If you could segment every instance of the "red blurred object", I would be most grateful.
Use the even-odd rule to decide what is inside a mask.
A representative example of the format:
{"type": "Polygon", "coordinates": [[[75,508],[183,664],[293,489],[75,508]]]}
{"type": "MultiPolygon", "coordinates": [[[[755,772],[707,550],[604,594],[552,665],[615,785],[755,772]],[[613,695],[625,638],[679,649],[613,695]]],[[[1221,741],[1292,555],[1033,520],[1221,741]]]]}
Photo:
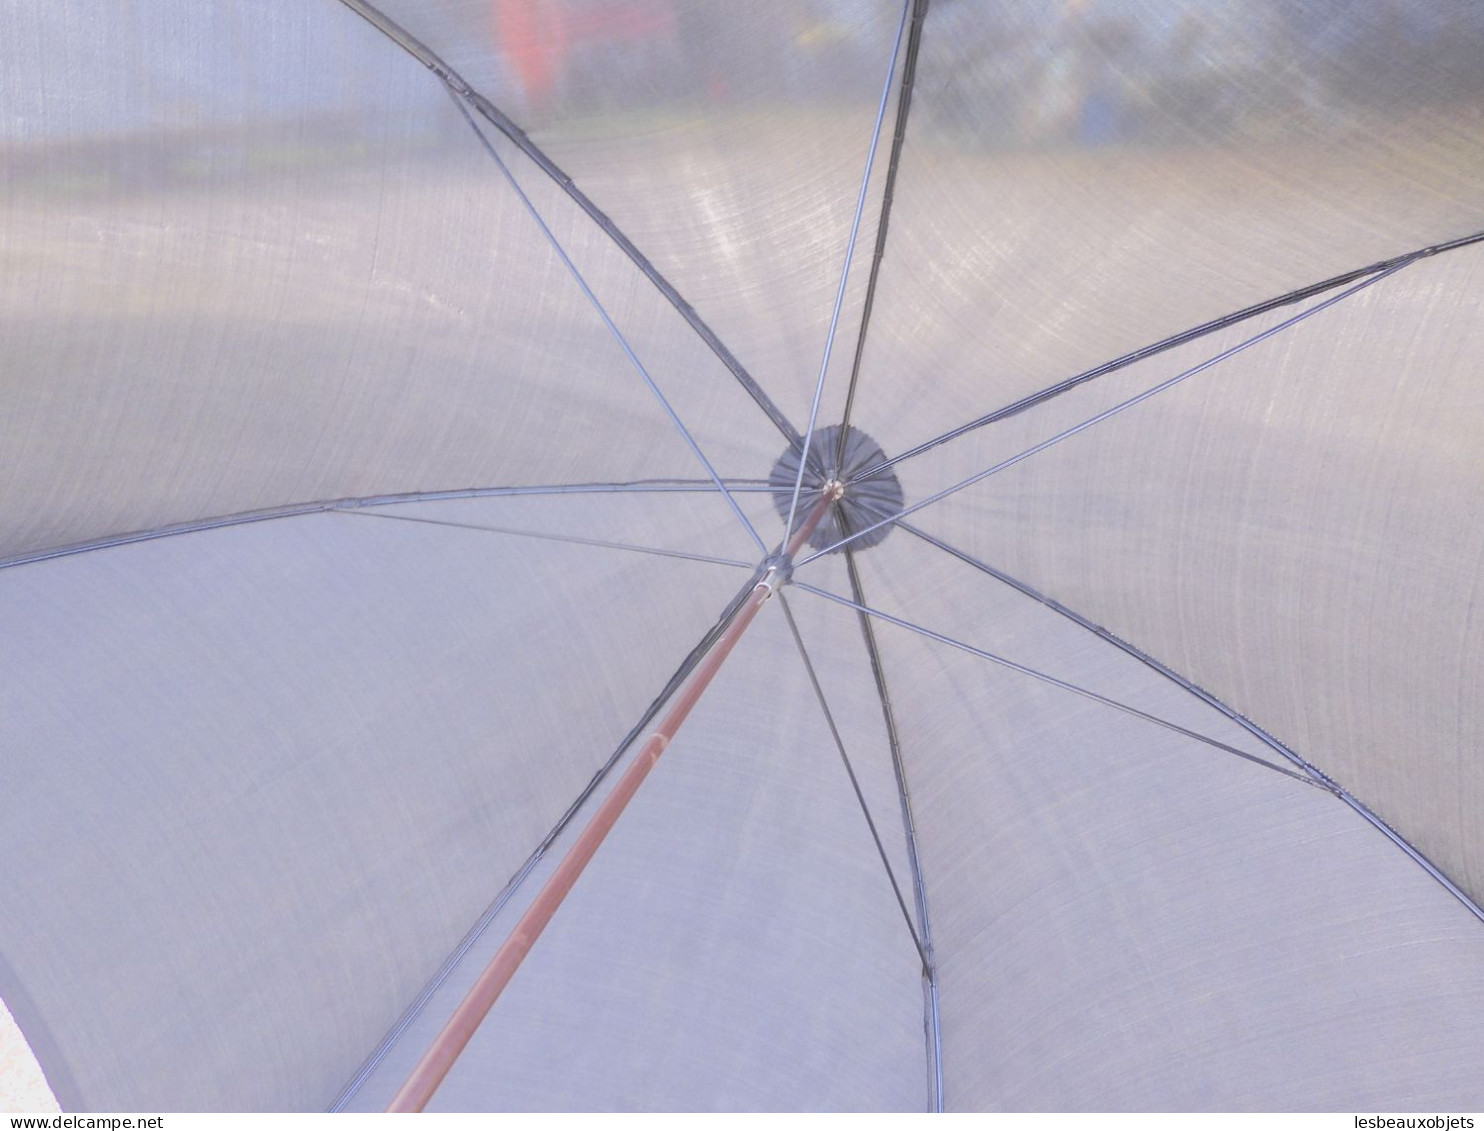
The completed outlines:
{"type": "Polygon", "coordinates": [[[494,0],[492,10],[494,37],[503,55],[518,77],[523,91],[529,100],[539,101],[548,95],[561,68],[566,51],[565,10],[556,0],[494,0]]]}
{"type": "Polygon", "coordinates": [[[527,101],[540,104],[559,87],[573,52],[591,45],[640,46],[648,42],[673,38],[677,21],[671,0],[632,0],[629,4],[580,0],[493,0],[491,11],[495,43],[517,77],[527,101]]]}

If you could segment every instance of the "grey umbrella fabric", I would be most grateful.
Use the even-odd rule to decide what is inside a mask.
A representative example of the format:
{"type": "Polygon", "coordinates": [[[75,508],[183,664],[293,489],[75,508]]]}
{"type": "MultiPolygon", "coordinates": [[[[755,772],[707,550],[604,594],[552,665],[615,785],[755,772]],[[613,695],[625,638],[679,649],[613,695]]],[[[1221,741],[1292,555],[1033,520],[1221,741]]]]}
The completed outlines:
{"type": "Polygon", "coordinates": [[[0,66],[0,358],[0,992],[66,1110],[381,1110],[815,490],[842,477],[848,496],[815,535],[434,1099],[433,1110],[1466,1110],[1484,1107],[1484,831],[1480,339],[1484,19],[1469,4],[832,2],[281,0],[245,7],[154,0],[103,9],[7,8],[0,66]]]}

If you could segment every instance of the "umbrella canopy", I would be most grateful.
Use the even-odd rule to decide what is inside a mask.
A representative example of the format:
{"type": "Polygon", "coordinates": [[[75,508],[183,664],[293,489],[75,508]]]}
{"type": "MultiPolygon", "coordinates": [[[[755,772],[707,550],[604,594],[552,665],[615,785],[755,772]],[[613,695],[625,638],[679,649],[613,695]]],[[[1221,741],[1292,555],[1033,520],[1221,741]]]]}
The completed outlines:
{"type": "Polygon", "coordinates": [[[432,1109],[1476,1109],[1484,1106],[1484,708],[1484,412],[1476,385],[1484,344],[1484,12],[1467,2],[780,0],[740,5],[641,0],[270,0],[247,7],[141,0],[124,6],[10,5],[0,41],[0,312],[0,646],[4,787],[0,792],[0,990],[64,1108],[91,1110],[382,1109],[671,701],[770,566],[767,603],[440,1088],[432,1109]],[[789,562],[774,556],[832,483],[845,491],[789,562]]]}

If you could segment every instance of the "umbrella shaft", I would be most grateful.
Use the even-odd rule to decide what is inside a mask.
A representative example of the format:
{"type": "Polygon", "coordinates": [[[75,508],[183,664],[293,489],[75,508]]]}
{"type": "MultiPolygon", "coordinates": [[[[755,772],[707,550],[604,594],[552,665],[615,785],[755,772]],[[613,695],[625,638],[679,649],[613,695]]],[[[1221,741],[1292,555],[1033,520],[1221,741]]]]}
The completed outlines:
{"type": "MultiPolygon", "coordinates": [[[[765,578],[758,585],[679,693],[668,711],[567,853],[389,1104],[387,1112],[418,1112],[424,1108],[587,865],[736,644],[772,592],[775,583],[765,578]]],[[[832,484],[816,503],[784,551],[790,561],[839,496],[839,489],[832,484]]]]}

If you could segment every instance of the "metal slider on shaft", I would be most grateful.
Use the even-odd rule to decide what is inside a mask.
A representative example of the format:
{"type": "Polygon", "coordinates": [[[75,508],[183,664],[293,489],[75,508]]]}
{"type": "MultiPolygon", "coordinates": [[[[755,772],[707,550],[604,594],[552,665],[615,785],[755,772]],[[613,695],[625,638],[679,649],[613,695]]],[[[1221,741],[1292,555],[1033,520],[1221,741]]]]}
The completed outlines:
{"type": "Polygon", "coordinates": [[[420,1112],[425,1107],[587,865],[736,644],[776,588],[786,581],[792,560],[845,488],[834,480],[826,484],[810,512],[779,555],[764,562],[764,572],[749,597],[677,695],[670,708],[490,961],[386,1108],[388,1112],[420,1112]]]}

